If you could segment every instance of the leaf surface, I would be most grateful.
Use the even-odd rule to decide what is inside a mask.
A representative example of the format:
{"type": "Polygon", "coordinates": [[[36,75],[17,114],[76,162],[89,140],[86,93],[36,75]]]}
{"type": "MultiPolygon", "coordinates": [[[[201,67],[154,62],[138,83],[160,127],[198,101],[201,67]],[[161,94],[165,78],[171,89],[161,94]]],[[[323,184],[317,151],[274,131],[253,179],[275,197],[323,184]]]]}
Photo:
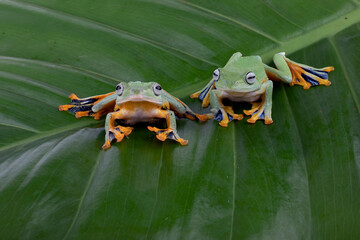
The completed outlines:
{"type": "MultiPolygon", "coordinates": [[[[72,1],[42,0],[13,1],[0,0],[0,139],[0,236],[5,239],[307,239],[358,239],[360,235],[359,225],[360,183],[360,84],[358,80],[360,59],[360,5],[358,1],[341,0],[324,2],[319,0],[273,1],[138,0],[126,1],[107,0],[103,1],[85,0],[72,1]],[[208,112],[198,100],[190,99],[189,94],[201,88],[209,79],[213,70],[223,65],[236,50],[246,55],[259,55],[270,65],[273,53],[285,51],[292,60],[317,67],[334,66],[336,70],[330,74],[331,87],[314,87],[307,91],[280,83],[274,83],[273,104],[274,125],[266,126],[261,122],[251,125],[244,120],[230,123],[228,128],[222,128],[214,120],[203,124],[183,119],[177,120],[179,135],[188,140],[190,145],[183,147],[172,141],[159,142],[152,133],[140,126],[127,139],[115,144],[107,151],[100,150],[104,140],[104,120],[76,119],[71,114],[57,111],[58,105],[68,103],[68,95],[73,92],[82,97],[111,92],[119,81],[155,81],[198,112],[208,112]]],[[[239,109],[248,109],[249,105],[241,104],[239,109]]]]}

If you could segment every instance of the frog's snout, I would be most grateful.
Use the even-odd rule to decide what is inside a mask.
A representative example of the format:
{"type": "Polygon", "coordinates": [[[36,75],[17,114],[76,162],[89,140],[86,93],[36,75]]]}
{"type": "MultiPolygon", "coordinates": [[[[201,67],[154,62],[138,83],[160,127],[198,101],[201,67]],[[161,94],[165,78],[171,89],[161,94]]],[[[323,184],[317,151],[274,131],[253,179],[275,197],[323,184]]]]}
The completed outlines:
{"type": "Polygon", "coordinates": [[[138,89],[132,89],[131,92],[132,95],[142,95],[143,91],[144,90],[138,89]]]}

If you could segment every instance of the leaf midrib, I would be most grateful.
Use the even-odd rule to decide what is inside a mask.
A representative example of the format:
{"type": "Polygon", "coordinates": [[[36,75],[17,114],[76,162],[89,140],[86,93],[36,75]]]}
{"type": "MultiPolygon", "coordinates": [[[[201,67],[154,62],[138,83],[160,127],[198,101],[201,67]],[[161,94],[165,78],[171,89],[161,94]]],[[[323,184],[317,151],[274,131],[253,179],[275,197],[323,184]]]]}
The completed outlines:
{"type": "MultiPolygon", "coordinates": [[[[287,55],[306,47],[323,39],[334,35],[339,32],[360,21],[360,3],[353,1],[354,5],[357,6],[354,10],[338,17],[334,20],[326,23],[320,26],[310,30],[305,33],[290,39],[287,41],[280,41],[267,34],[266,37],[276,43],[277,43],[278,47],[272,49],[264,52],[257,52],[262,58],[264,62],[270,62],[275,53],[286,51],[287,55]]],[[[77,22],[107,31],[111,31],[118,34],[123,34],[145,42],[154,47],[164,49],[162,50],[177,57],[166,49],[172,50],[199,60],[213,66],[217,64],[197,56],[178,48],[157,41],[141,35],[132,33],[91,19],[78,17],[69,13],[47,8],[33,4],[14,1],[0,0],[2,3],[16,7],[27,9],[29,7],[42,13],[49,11],[53,12],[53,15],[59,15],[66,18],[70,17],[75,22],[77,22]]],[[[244,27],[264,37],[264,33],[257,29],[249,27],[249,26],[230,17],[220,15],[225,19],[232,22],[236,22],[240,26],[244,27]]],[[[178,2],[197,8],[198,6],[183,0],[178,0],[178,2]]],[[[216,13],[205,8],[201,7],[202,10],[214,15],[214,16],[219,17],[216,13]]],[[[90,69],[86,71],[92,72],[90,69]]],[[[71,66],[76,69],[76,66],[71,66]]],[[[113,80],[115,78],[109,77],[113,80]]]]}
{"type": "Polygon", "coordinates": [[[272,60],[274,53],[282,52],[286,51],[287,54],[290,54],[299,50],[307,47],[323,39],[333,36],[338,33],[354,24],[360,22],[360,8],[358,7],[353,11],[339,17],[332,21],[311,30],[297,37],[293,38],[288,41],[282,43],[277,47],[269,51],[260,54],[264,62],[269,62],[272,60]]]}
{"type": "Polygon", "coordinates": [[[115,27],[87,18],[80,17],[69,13],[45,7],[31,3],[26,3],[15,1],[4,0],[0,0],[0,4],[1,3],[28,11],[33,11],[38,13],[43,14],[59,19],[63,21],[71,22],[75,24],[98,30],[104,32],[116,35],[116,36],[124,38],[125,37],[134,39],[136,41],[140,41],[151,46],[162,50],[172,55],[176,56],[172,51],[173,51],[186,55],[190,57],[206,63],[210,65],[216,66],[217,64],[185,51],[163,43],[147,37],[137,34],[115,27]]]}
{"type": "Polygon", "coordinates": [[[83,121],[76,122],[75,124],[68,125],[58,128],[38,134],[22,140],[12,143],[3,147],[0,147],[0,152],[14,147],[23,145],[28,144],[35,141],[52,136],[54,136],[64,132],[70,131],[86,127],[93,125],[92,119],[83,119],[83,121]]]}

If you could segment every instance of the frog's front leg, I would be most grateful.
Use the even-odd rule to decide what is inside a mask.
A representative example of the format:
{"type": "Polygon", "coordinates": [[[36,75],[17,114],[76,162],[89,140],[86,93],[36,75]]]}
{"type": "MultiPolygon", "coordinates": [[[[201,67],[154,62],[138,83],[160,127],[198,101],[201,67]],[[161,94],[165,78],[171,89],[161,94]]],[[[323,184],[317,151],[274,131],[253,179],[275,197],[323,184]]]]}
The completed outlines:
{"type": "Polygon", "coordinates": [[[131,133],[133,129],[132,127],[124,127],[119,125],[115,127],[115,120],[117,119],[121,119],[123,118],[122,113],[118,111],[119,112],[116,112],[108,113],[106,118],[105,129],[106,134],[105,135],[105,144],[101,147],[105,150],[111,147],[111,143],[115,138],[117,142],[121,142],[123,138],[131,133]]]}
{"type": "Polygon", "coordinates": [[[190,95],[190,98],[199,98],[202,102],[202,107],[204,107],[204,108],[209,106],[210,100],[209,101],[211,91],[214,89],[215,85],[215,81],[213,78],[203,89],[190,95]]]}
{"type": "Polygon", "coordinates": [[[254,123],[259,119],[264,119],[266,125],[267,124],[272,124],[273,122],[272,117],[271,119],[272,99],[273,83],[271,80],[268,80],[261,86],[260,90],[257,91],[253,94],[261,94],[261,101],[252,103],[252,108],[249,110],[244,110],[245,115],[251,115],[251,118],[250,118],[246,121],[250,123],[254,123]]]}
{"type": "Polygon", "coordinates": [[[214,119],[218,121],[219,121],[219,125],[223,127],[227,127],[229,122],[233,120],[233,119],[240,120],[243,118],[243,114],[235,114],[231,106],[224,106],[222,102],[223,97],[221,96],[223,95],[221,90],[212,90],[210,94],[210,103],[212,107],[212,110],[211,110],[214,114],[214,119]]]}
{"type": "Polygon", "coordinates": [[[270,79],[275,80],[280,80],[287,83],[291,86],[296,85],[301,85],[304,89],[308,89],[313,86],[322,85],[328,86],[332,83],[328,79],[328,73],[335,69],[332,67],[327,67],[319,69],[309,66],[295,62],[285,57],[285,53],[279,53],[274,55],[273,61],[278,69],[273,68],[264,64],[265,69],[267,74],[270,79]]]}
{"type": "Polygon", "coordinates": [[[163,105],[162,108],[166,110],[173,110],[177,116],[183,117],[183,116],[189,119],[193,120],[197,119],[203,122],[213,117],[212,116],[211,114],[198,114],[194,112],[183,102],[179,99],[171,95],[163,89],[162,95],[164,99],[163,105]]]}
{"type": "Polygon", "coordinates": [[[160,109],[158,111],[158,115],[157,117],[166,119],[167,127],[169,128],[165,129],[161,129],[154,127],[148,126],[148,130],[156,132],[156,136],[160,141],[164,141],[168,139],[174,140],[178,142],[182,145],[187,145],[188,141],[181,138],[180,137],[177,132],[176,127],[176,120],[174,112],[170,110],[166,110],[160,109]]]}

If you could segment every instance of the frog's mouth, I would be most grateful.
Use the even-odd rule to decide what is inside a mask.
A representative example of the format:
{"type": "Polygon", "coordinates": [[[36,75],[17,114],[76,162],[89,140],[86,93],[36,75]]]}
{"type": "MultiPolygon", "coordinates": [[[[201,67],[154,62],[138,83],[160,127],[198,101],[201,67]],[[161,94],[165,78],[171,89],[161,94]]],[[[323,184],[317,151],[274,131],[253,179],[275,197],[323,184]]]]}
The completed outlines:
{"type": "Polygon", "coordinates": [[[153,98],[147,97],[143,95],[134,95],[127,97],[128,98],[122,100],[116,103],[119,104],[130,102],[148,102],[153,103],[158,105],[162,105],[161,101],[158,100],[153,98]]]}
{"type": "Polygon", "coordinates": [[[250,87],[252,88],[243,89],[239,89],[223,90],[229,93],[230,94],[245,93],[249,93],[254,92],[258,90],[258,88],[254,87],[250,87]]]}

